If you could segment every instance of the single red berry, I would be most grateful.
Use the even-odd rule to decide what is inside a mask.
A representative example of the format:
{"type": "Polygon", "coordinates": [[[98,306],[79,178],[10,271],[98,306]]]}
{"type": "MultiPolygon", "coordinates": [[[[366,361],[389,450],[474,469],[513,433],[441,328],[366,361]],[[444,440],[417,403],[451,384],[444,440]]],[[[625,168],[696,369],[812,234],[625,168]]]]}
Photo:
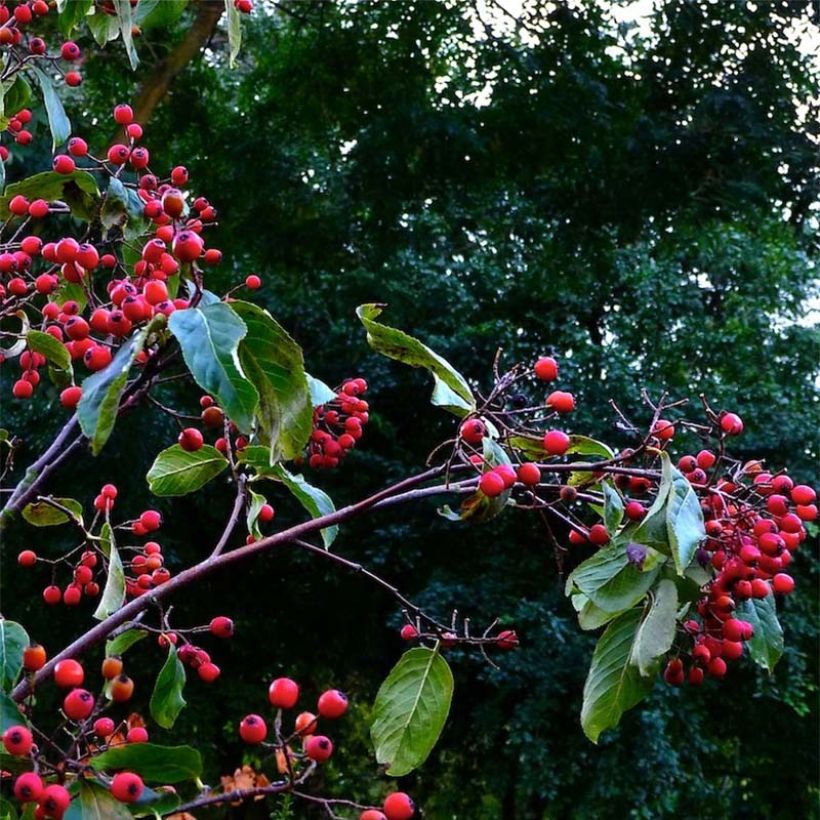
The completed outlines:
{"type": "Polygon", "coordinates": [[[520,482],[528,486],[535,486],[541,481],[541,474],[540,470],[536,464],[529,462],[519,466],[517,475],[520,482]]]}
{"type": "Polygon", "coordinates": [[[273,507],[269,504],[263,504],[259,511],[258,518],[260,522],[266,523],[270,522],[275,516],[275,511],[273,507]]]}
{"type": "Polygon", "coordinates": [[[558,365],[555,359],[551,357],[540,357],[536,362],[534,369],[535,374],[537,378],[543,381],[554,381],[558,375],[558,365]]]}
{"type": "Polygon", "coordinates": [[[482,421],[478,419],[469,419],[460,426],[460,435],[463,440],[469,444],[478,445],[482,440],[486,433],[486,428],[482,421]]]}
{"type": "Polygon", "coordinates": [[[32,644],[24,649],[23,658],[23,668],[27,671],[32,672],[37,671],[44,666],[47,658],[46,650],[41,644],[32,644]]]}
{"type": "Polygon", "coordinates": [[[569,448],[571,442],[569,436],[561,430],[551,430],[544,435],[543,444],[545,450],[551,455],[556,456],[560,456],[565,454],[569,448]]]}
{"type": "Polygon", "coordinates": [[[258,275],[252,274],[246,277],[245,282],[245,286],[251,290],[255,290],[260,288],[262,283],[261,279],[258,275]]]}
{"type": "Polygon", "coordinates": [[[144,527],[147,532],[152,532],[157,530],[161,527],[162,519],[161,515],[158,511],[152,510],[146,510],[139,516],[139,523],[144,527]]]}
{"type": "Polygon", "coordinates": [[[134,115],[131,106],[124,104],[119,104],[114,108],[113,115],[115,122],[121,125],[129,125],[133,120],[134,115]]]}
{"type": "Polygon", "coordinates": [[[70,691],[63,701],[63,711],[70,720],[77,721],[86,719],[92,712],[95,704],[95,700],[92,694],[85,689],[77,688],[70,691]]]}
{"type": "Polygon", "coordinates": [[[137,801],[142,794],[144,789],[144,783],[140,776],[134,773],[128,772],[120,772],[114,776],[111,785],[111,794],[119,801],[125,803],[132,803],[137,801]]]}
{"type": "Polygon", "coordinates": [[[331,740],[325,736],[319,735],[315,735],[308,738],[305,744],[305,753],[309,759],[319,762],[323,762],[331,757],[333,750],[333,745],[331,740]]]}
{"type": "Polygon", "coordinates": [[[33,740],[32,735],[28,728],[22,725],[13,725],[6,729],[2,736],[3,745],[9,754],[17,756],[21,756],[28,755],[32,748],[33,744],[33,740]]]}
{"type": "Polygon", "coordinates": [[[599,546],[604,545],[610,541],[610,535],[606,527],[602,524],[595,524],[589,529],[588,540],[592,543],[599,546]]]}
{"type": "Polygon", "coordinates": [[[126,741],[129,743],[146,743],[149,739],[149,735],[146,729],[141,726],[134,726],[129,729],[126,735],[126,741]]]}
{"type": "Polygon", "coordinates": [[[241,738],[245,743],[252,744],[258,744],[265,740],[268,730],[265,720],[260,716],[256,714],[251,714],[244,717],[239,726],[239,733],[241,738]]]}
{"type": "Polygon", "coordinates": [[[400,635],[402,639],[409,642],[415,640],[418,636],[418,631],[414,625],[410,624],[405,624],[400,631],[400,635]]]}
{"type": "Polygon", "coordinates": [[[571,412],[575,409],[575,399],[572,393],[560,391],[553,391],[546,399],[546,406],[559,413],[564,414],[571,412]]]}
{"type": "Polygon", "coordinates": [[[743,432],[744,426],[742,420],[737,414],[731,413],[725,413],[720,420],[720,426],[722,431],[727,435],[734,436],[739,435],[743,432]]]}
{"type": "Polygon", "coordinates": [[[20,399],[28,399],[33,395],[34,389],[34,385],[29,381],[25,379],[20,379],[14,383],[12,390],[14,397],[20,399]]]}
{"type": "Polygon", "coordinates": [[[221,675],[221,669],[217,665],[211,662],[206,662],[197,667],[197,673],[200,679],[207,683],[212,683],[221,675]]]}
{"type": "Polygon", "coordinates": [[[84,677],[84,672],[83,668],[79,662],[73,659],[65,659],[58,662],[54,668],[54,678],[56,685],[62,688],[71,688],[78,687],[83,683],[84,677]]]}
{"type": "Polygon", "coordinates": [[[278,678],[271,683],[268,694],[269,700],[274,707],[282,709],[289,709],[294,707],[299,697],[299,687],[297,683],[291,679],[287,678],[278,678]]]}
{"type": "Polygon", "coordinates": [[[72,41],[64,42],[61,47],[60,52],[62,59],[71,62],[76,60],[80,57],[81,51],[78,45],[72,41]]]}
{"type": "Polygon", "coordinates": [[[669,661],[664,671],[664,678],[667,684],[674,686],[679,686],[683,684],[685,678],[684,675],[683,664],[681,660],[677,658],[674,658],[669,661]]]}
{"type": "Polygon", "coordinates": [[[415,806],[411,798],[405,792],[394,792],[386,797],[383,806],[383,811],[388,820],[409,820],[415,815],[415,806]]]}
{"type": "Polygon", "coordinates": [[[34,566],[37,560],[37,556],[35,552],[31,550],[22,550],[18,556],[18,562],[21,566],[26,567],[34,566]]]}
{"type": "Polygon", "coordinates": [[[505,483],[503,477],[494,470],[491,470],[481,475],[479,482],[479,488],[482,493],[488,497],[492,498],[501,495],[505,489],[505,483]]]}
{"type": "Polygon", "coordinates": [[[655,436],[663,441],[671,440],[675,434],[675,428],[673,423],[664,419],[658,419],[656,423],[653,425],[652,432],[655,436]]]}
{"type": "Polygon", "coordinates": [[[647,515],[647,509],[640,502],[632,500],[625,505],[625,514],[628,519],[635,521],[640,521],[647,515]]]}
{"type": "Polygon", "coordinates": [[[225,616],[218,616],[213,618],[209,625],[210,631],[213,635],[224,639],[232,637],[234,633],[234,622],[229,618],[225,616]]]}
{"type": "Polygon", "coordinates": [[[193,452],[202,448],[204,441],[202,433],[198,429],[190,427],[181,431],[178,438],[179,445],[186,451],[193,452]]]}
{"type": "Polygon", "coordinates": [[[51,605],[57,605],[62,599],[62,591],[57,585],[50,585],[43,590],[43,598],[46,604],[51,605]]]}
{"type": "Polygon", "coordinates": [[[772,588],[776,594],[788,594],[792,592],[795,586],[794,579],[789,575],[785,573],[777,573],[772,580],[772,588]]]}
{"type": "Polygon", "coordinates": [[[321,717],[329,719],[338,719],[348,710],[348,699],[346,695],[338,690],[333,689],[325,691],[321,694],[318,700],[318,712],[321,717]]]}
{"type": "Polygon", "coordinates": [[[359,816],[359,820],[387,820],[386,815],[378,809],[365,809],[359,816]]]}
{"type": "Polygon", "coordinates": [[[38,808],[42,810],[43,816],[60,819],[65,814],[71,801],[71,796],[67,789],[63,786],[58,784],[53,784],[46,787],[38,803],[38,808]]]}
{"type": "Polygon", "coordinates": [[[504,630],[498,634],[496,641],[496,645],[499,649],[506,650],[510,650],[519,647],[519,640],[515,631],[513,630],[504,630]]]}
{"type": "Polygon", "coordinates": [[[40,800],[44,790],[44,785],[40,776],[33,772],[26,772],[17,777],[14,784],[13,791],[15,796],[21,803],[36,802],[40,800]]]}
{"type": "Polygon", "coordinates": [[[816,492],[812,487],[805,485],[796,485],[791,490],[791,498],[794,503],[801,506],[813,504],[816,500],[816,492]]]}
{"type": "Polygon", "coordinates": [[[67,409],[72,409],[76,407],[82,397],[82,387],[78,386],[71,386],[60,392],[60,402],[63,407],[67,409]]]}
{"type": "Polygon", "coordinates": [[[110,736],[115,731],[115,723],[111,718],[105,717],[101,717],[94,721],[93,727],[95,734],[99,737],[104,739],[110,736]]]}
{"type": "Polygon", "coordinates": [[[714,657],[709,662],[707,668],[708,674],[712,677],[720,678],[724,677],[727,671],[727,663],[720,657],[714,657]]]}

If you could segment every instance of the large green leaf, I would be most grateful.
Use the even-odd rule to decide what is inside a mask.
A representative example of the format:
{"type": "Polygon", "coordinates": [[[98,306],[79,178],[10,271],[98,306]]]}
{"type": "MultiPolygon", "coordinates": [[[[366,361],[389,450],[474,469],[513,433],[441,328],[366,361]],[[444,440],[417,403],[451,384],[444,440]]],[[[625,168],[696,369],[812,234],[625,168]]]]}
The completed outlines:
{"type": "Polygon", "coordinates": [[[10,214],[8,206],[13,197],[21,195],[30,200],[41,198],[51,202],[57,200],[64,201],[71,209],[73,215],[81,219],[89,220],[100,197],[97,182],[91,174],[78,169],[70,174],[59,174],[53,171],[47,171],[32,175],[7,186],[0,200],[0,217],[7,219],[10,214]]]}
{"type": "Polygon", "coordinates": [[[125,599],[126,590],[124,568],[116,546],[112,529],[107,522],[102,526],[99,547],[108,558],[108,572],[105,585],[98,605],[94,613],[94,617],[99,620],[103,620],[121,608],[125,599]]]}
{"type": "Polygon", "coordinates": [[[374,704],[371,725],[371,735],[378,763],[388,765],[387,774],[400,777],[419,767],[424,762],[437,742],[448,716],[453,692],[453,676],[448,664],[437,651],[425,648],[414,648],[405,653],[381,685],[374,704]]]}
{"type": "Polygon", "coordinates": [[[70,511],[70,515],[44,501],[31,502],[23,508],[22,513],[23,519],[33,526],[40,527],[61,525],[69,522],[72,518],[76,521],[82,523],[82,505],[79,501],[70,498],[54,497],[53,501],[70,511]]]}
{"type": "Polygon", "coordinates": [[[52,137],[52,150],[56,150],[56,148],[67,140],[71,133],[71,125],[59,96],[56,91],[50,77],[37,66],[31,68],[39,83],[43,94],[43,98],[52,137]]]}
{"type": "Polygon", "coordinates": [[[270,456],[271,464],[281,459],[290,460],[300,455],[312,431],[313,409],[309,387],[304,369],[304,362],[301,348],[266,310],[247,302],[235,301],[230,306],[247,325],[247,333],[240,345],[240,362],[259,393],[259,404],[257,415],[260,430],[270,442],[271,451],[270,456]]]}
{"type": "Polygon", "coordinates": [[[247,326],[228,305],[221,301],[174,312],[169,319],[169,328],[179,342],[185,362],[198,385],[207,392],[215,396],[229,417],[244,434],[251,431],[259,397],[257,391],[247,377],[240,364],[238,351],[240,343],[247,333],[247,326]]]}
{"type": "MultiPolygon", "coordinates": [[[[318,518],[329,514],[335,511],[335,507],[329,496],[322,490],[306,482],[303,476],[290,473],[281,465],[277,465],[273,473],[277,476],[313,518],[318,518]]],[[[338,525],[332,525],[321,530],[321,535],[326,549],[330,547],[338,534],[338,525]]]]}
{"type": "Polygon", "coordinates": [[[783,653],[784,645],[782,628],[777,617],[774,594],[770,594],[766,597],[761,599],[751,599],[743,601],[737,609],[737,616],[749,622],[754,628],[754,634],[748,645],[751,658],[758,665],[771,672],[783,653]]]}
{"type": "Polygon", "coordinates": [[[643,571],[628,560],[624,544],[616,543],[600,550],[577,567],[570,576],[571,583],[587,596],[596,606],[607,612],[616,613],[630,608],[643,598],[656,579],[659,571],[657,565],[643,571]]]}
{"type": "Polygon", "coordinates": [[[655,673],[657,661],[671,648],[675,637],[678,603],[677,587],[674,581],[663,578],[652,592],[652,603],[638,629],[631,657],[631,663],[637,666],[642,676],[646,676],[655,673]]]}
{"type": "Polygon", "coordinates": [[[602,731],[617,726],[623,713],[634,706],[648,694],[655,680],[651,677],[643,677],[630,660],[642,614],[640,609],[632,609],[618,616],[607,628],[596,646],[584,688],[581,721],[584,732],[589,739],[596,743],[602,731]]]}
{"type": "Polygon", "coordinates": [[[93,455],[98,455],[112,433],[118,413],[120,399],[127,383],[131,367],[142,350],[149,334],[159,322],[155,319],[149,327],[135,333],[123,343],[108,366],[85,379],[82,385],[83,394],[77,408],[78,417],[82,431],[91,442],[93,455]]]}
{"type": "Polygon", "coordinates": [[[168,729],[172,728],[177,717],[186,704],[182,691],[186,682],[186,676],[185,669],[177,654],[176,648],[170,644],[167,658],[157,677],[149,705],[152,718],[162,727],[168,729]]]}
{"type": "Polygon", "coordinates": [[[50,334],[36,330],[30,330],[26,336],[28,346],[31,350],[44,356],[54,367],[53,373],[60,376],[60,384],[70,383],[73,379],[73,369],[70,355],[64,344],[50,334]]]}
{"type": "Polygon", "coordinates": [[[357,307],[357,315],[367,331],[367,340],[372,348],[383,355],[414,367],[422,367],[433,373],[435,385],[431,400],[434,405],[443,407],[458,416],[464,416],[475,410],[475,400],[466,380],[450,363],[413,337],[399,330],[375,321],[385,306],[376,304],[365,304],[357,307]]]}
{"type": "Polygon", "coordinates": [[[227,458],[214,447],[210,445],[204,445],[198,450],[191,452],[176,444],[159,453],[146,476],[150,491],[156,496],[180,496],[196,491],[222,472],[230,465],[227,458]]]}
{"type": "Polygon", "coordinates": [[[168,747],[149,743],[134,743],[114,747],[92,758],[90,764],[95,771],[110,771],[127,770],[135,772],[148,781],[169,784],[197,778],[202,774],[202,762],[200,752],[189,746],[168,747]]]}
{"type": "Polygon", "coordinates": [[[23,662],[23,652],[29,644],[29,638],[24,628],[18,623],[0,617],[0,690],[10,691],[15,684],[22,670],[23,662]]]}
{"type": "Polygon", "coordinates": [[[678,574],[682,575],[694,558],[698,546],[706,536],[702,508],[692,486],[682,473],[672,465],[668,455],[663,452],[663,472],[670,475],[671,484],[666,505],[666,516],[669,544],[678,574]]]}

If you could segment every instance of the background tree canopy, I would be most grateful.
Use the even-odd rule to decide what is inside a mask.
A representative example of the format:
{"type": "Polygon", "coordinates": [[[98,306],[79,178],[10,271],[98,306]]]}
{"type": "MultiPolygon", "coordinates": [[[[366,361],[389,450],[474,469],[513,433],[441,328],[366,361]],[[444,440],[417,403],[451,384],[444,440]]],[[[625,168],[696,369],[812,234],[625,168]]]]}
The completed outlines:
{"type": "MultiPolygon", "coordinates": [[[[497,347],[508,364],[553,349],[562,361],[562,378],[580,398],[577,427],[617,440],[609,399],[640,419],[640,389],[709,400],[740,412],[748,428],[738,447],[817,485],[820,423],[817,311],[819,71],[806,43],[820,43],[813,3],[665,0],[633,21],[629,3],[366,0],[262,3],[249,22],[238,66],[229,70],[225,34],[210,4],[173,3],[181,16],[142,34],[140,68],[132,74],[119,42],[89,53],[75,127],[96,148],[106,143],[110,102],[143,88],[143,113],[158,166],[186,156],[193,179],[220,209],[218,240],[226,262],[211,276],[224,283],[254,271],[263,277],[262,301],[304,346],[310,370],[330,383],[363,374],[372,386],[372,422],[365,442],[339,475],[316,478],[339,502],[417,468],[451,423],[425,404],[426,378],[371,353],[352,310],[362,302],[386,302],[390,324],[412,331],[475,380],[486,379],[497,347]]],[[[576,717],[593,638],[578,631],[561,579],[580,556],[556,552],[544,533],[511,515],[482,527],[452,529],[431,503],[398,522],[388,512],[343,528],[336,549],[372,565],[433,611],[452,604],[479,624],[499,614],[523,639],[497,670],[455,652],[456,691],[452,718],[434,755],[406,782],[430,818],[817,817],[818,769],[816,544],[802,547],[793,566],[800,591],[785,604],[786,654],[771,678],[745,665],[719,684],[684,690],[661,689],[595,747],[584,738],[576,717]]],[[[179,606],[193,623],[218,601],[239,625],[216,690],[195,686],[173,736],[202,748],[213,768],[228,772],[242,753],[234,725],[259,697],[260,683],[286,670],[320,688],[332,684],[350,692],[361,718],[401,648],[392,600],[365,592],[363,582],[311,562],[309,556],[284,553],[256,564],[240,577],[213,578],[202,594],[183,596],[179,606]]],[[[140,510],[149,455],[176,435],[165,420],[133,417],[118,426],[93,475],[66,470],[60,481],[88,496],[127,464],[130,486],[118,479],[127,512],[140,510]]],[[[157,504],[168,520],[163,542],[169,560],[182,562],[209,547],[230,500],[217,485],[196,496],[157,504]]],[[[328,788],[363,797],[382,795],[361,719],[342,729],[343,758],[327,767],[328,788]]],[[[17,575],[4,614],[25,619],[34,635],[66,637],[76,631],[75,615],[51,623],[28,576],[17,575]]],[[[35,406],[41,438],[25,442],[35,453],[60,421],[54,392],[35,406]]],[[[2,561],[11,562],[26,532],[10,531],[2,561]]],[[[9,178],[24,175],[30,155],[16,157],[9,178]]],[[[285,522],[299,513],[275,497],[285,522]]],[[[262,816],[258,807],[245,807],[236,816],[262,816]]],[[[8,406],[5,427],[21,411],[8,406]]]]}

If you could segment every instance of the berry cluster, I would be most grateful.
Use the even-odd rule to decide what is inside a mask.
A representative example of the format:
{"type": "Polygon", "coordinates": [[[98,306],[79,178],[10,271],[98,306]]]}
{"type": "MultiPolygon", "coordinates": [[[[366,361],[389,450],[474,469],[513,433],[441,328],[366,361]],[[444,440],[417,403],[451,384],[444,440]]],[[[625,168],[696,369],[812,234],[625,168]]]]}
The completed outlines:
{"type": "Polygon", "coordinates": [[[369,405],[362,397],[367,390],[367,383],[363,378],[347,379],[337,391],[336,398],[316,408],[314,412],[314,427],[308,447],[308,463],[314,469],[330,469],[338,466],[340,462],[362,436],[364,427],[369,419],[369,405]]]}

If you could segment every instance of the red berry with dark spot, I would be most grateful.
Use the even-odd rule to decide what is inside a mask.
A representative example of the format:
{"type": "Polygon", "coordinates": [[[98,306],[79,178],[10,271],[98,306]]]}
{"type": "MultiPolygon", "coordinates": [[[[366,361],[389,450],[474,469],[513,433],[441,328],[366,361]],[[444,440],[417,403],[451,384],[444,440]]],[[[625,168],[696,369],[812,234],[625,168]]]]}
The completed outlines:
{"type": "Polygon", "coordinates": [[[305,744],[305,753],[309,759],[319,762],[323,762],[331,757],[333,750],[333,745],[331,740],[325,736],[319,735],[315,735],[308,738],[305,744]]]}
{"type": "Polygon", "coordinates": [[[119,801],[125,803],[132,803],[137,801],[143,793],[144,787],[143,781],[139,775],[129,772],[122,772],[115,775],[111,784],[111,794],[119,801]]]}
{"type": "Polygon", "coordinates": [[[256,714],[251,714],[244,717],[239,726],[239,732],[240,736],[245,743],[252,744],[258,744],[264,741],[267,735],[268,730],[265,720],[260,716],[256,714]]]}
{"type": "Polygon", "coordinates": [[[343,715],[348,709],[348,699],[346,695],[337,689],[328,690],[321,694],[318,700],[318,712],[320,716],[329,719],[337,719],[343,715]]]}
{"type": "Polygon", "coordinates": [[[22,725],[13,725],[6,729],[2,736],[3,745],[9,754],[17,756],[23,756],[29,754],[33,745],[33,740],[32,735],[28,728],[22,725]]]}

